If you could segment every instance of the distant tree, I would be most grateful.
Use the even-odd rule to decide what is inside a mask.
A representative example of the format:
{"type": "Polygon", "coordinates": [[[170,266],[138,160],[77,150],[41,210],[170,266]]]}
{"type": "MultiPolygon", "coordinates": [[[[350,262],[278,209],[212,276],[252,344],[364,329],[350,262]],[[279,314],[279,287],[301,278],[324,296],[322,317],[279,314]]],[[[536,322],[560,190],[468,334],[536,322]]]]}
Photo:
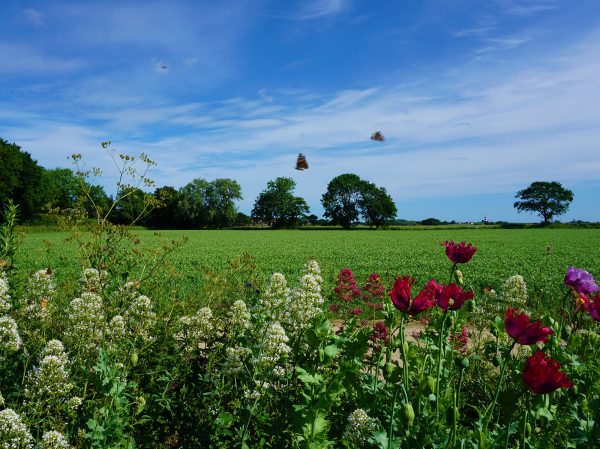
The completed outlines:
{"type": "Polygon", "coordinates": [[[567,212],[570,204],[573,200],[574,196],[571,190],[563,188],[559,182],[534,182],[528,187],[518,192],[514,197],[520,200],[515,202],[514,206],[519,212],[524,211],[536,212],[542,219],[544,224],[548,224],[554,216],[563,214],[567,212]]]}
{"type": "Polygon", "coordinates": [[[173,229],[178,227],[178,209],[179,193],[174,187],[168,186],[155,188],[153,195],[156,202],[156,206],[149,214],[146,220],[146,224],[152,227],[166,229],[173,229]]]}
{"type": "Polygon", "coordinates": [[[194,228],[198,228],[205,227],[208,222],[208,214],[206,193],[209,187],[210,183],[206,180],[202,178],[196,178],[179,190],[179,196],[178,207],[179,215],[184,226],[194,228]]]}
{"type": "Polygon", "coordinates": [[[332,223],[341,225],[343,228],[348,229],[358,220],[360,213],[360,206],[362,198],[361,190],[364,183],[359,176],[355,174],[342,174],[332,179],[328,184],[326,193],[322,197],[321,202],[325,210],[324,216],[331,219],[332,223]]]}
{"type": "Polygon", "coordinates": [[[237,226],[250,226],[254,223],[253,222],[251,217],[241,212],[237,212],[235,224],[237,226]]]}
{"type": "Polygon", "coordinates": [[[396,207],[392,199],[387,193],[385,188],[376,186],[376,185],[363,180],[361,191],[361,198],[359,203],[361,211],[366,223],[371,226],[379,227],[387,224],[396,217],[397,211],[396,207]]]}
{"type": "Polygon", "coordinates": [[[304,199],[293,195],[296,184],[293,179],[284,177],[278,177],[273,181],[269,181],[265,190],[260,193],[255,202],[251,214],[253,218],[268,223],[274,228],[284,228],[297,226],[300,221],[309,211],[308,205],[304,199]]]}
{"type": "Polygon", "coordinates": [[[386,224],[395,218],[397,211],[396,207],[392,199],[383,187],[378,187],[373,183],[363,180],[357,174],[345,174],[335,177],[328,185],[327,190],[321,200],[323,206],[325,210],[324,216],[331,219],[332,223],[340,225],[347,230],[362,217],[365,223],[378,227],[386,224]]]}
{"type": "Polygon", "coordinates": [[[243,199],[241,192],[241,187],[236,180],[224,178],[220,178],[212,181],[209,185],[206,193],[208,214],[208,226],[212,227],[221,228],[235,225],[237,211],[234,201],[243,199]]]}
{"type": "Polygon", "coordinates": [[[14,203],[19,205],[19,209],[20,217],[25,220],[32,217],[34,213],[38,212],[41,208],[44,198],[40,195],[42,176],[44,169],[38,165],[36,161],[32,159],[29,153],[21,150],[19,146],[15,144],[10,144],[6,141],[0,138],[0,204],[7,204],[12,199],[14,203]]]}
{"type": "Polygon", "coordinates": [[[54,169],[47,169],[43,171],[41,182],[41,195],[43,195],[43,204],[45,209],[66,209],[73,208],[78,199],[80,193],[80,182],[71,169],[65,168],[56,168],[54,169]]]}
{"type": "Polygon", "coordinates": [[[118,201],[112,210],[109,219],[116,224],[143,224],[147,213],[149,213],[154,203],[151,195],[146,193],[140,189],[135,187],[127,187],[119,191],[118,201]]]}
{"type": "Polygon", "coordinates": [[[442,223],[442,221],[438,219],[434,218],[426,218],[428,219],[421,220],[419,223],[419,224],[424,225],[434,226],[441,225],[442,223]]]}
{"type": "Polygon", "coordinates": [[[316,225],[319,219],[317,215],[313,214],[312,214],[307,217],[307,221],[312,225],[316,225]]]}

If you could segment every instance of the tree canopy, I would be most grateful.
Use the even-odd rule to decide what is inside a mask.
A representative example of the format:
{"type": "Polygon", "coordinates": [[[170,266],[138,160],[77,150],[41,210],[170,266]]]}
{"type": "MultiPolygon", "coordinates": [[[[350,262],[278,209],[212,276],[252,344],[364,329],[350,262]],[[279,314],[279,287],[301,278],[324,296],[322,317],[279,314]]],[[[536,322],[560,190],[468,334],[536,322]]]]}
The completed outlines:
{"type": "Polygon", "coordinates": [[[348,230],[361,216],[367,224],[378,227],[384,225],[390,220],[395,218],[397,211],[395,204],[384,188],[378,187],[374,184],[364,180],[355,174],[342,174],[332,179],[328,185],[326,193],[322,197],[321,202],[325,210],[324,216],[330,219],[333,224],[338,224],[348,230]]]}
{"type": "Polygon", "coordinates": [[[515,201],[514,206],[519,212],[526,211],[537,213],[542,219],[544,224],[548,224],[554,216],[561,215],[567,212],[570,204],[573,200],[574,196],[572,191],[564,188],[558,181],[548,182],[537,181],[532,183],[528,188],[518,191],[515,197],[521,201],[515,201]]]}
{"type": "Polygon", "coordinates": [[[178,210],[180,220],[184,226],[193,228],[210,227],[222,228],[235,225],[237,213],[234,201],[242,198],[240,185],[234,180],[226,178],[216,179],[210,182],[202,178],[196,178],[179,190],[178,210]]]}
{"type": "Polygon", "coordinates": [[[296,184],[293,179],[285,177],[279,177],[272,181],[267,182],[267,188],[260,193],[255,202],[251,214],[254,219],[268,223],[274,228],[296,227],[309,211],[308,205],[303,198],[294,196],[293,192],[295,188],[296,184]]]}

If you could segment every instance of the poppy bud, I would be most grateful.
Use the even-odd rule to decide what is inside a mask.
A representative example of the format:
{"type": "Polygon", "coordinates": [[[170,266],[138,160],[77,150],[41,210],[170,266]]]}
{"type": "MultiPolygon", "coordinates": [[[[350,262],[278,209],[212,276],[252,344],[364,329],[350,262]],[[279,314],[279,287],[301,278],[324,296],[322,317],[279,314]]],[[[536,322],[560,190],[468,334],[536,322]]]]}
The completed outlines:
{"type": "Polygon", "coordinates": [[[462,285],[463,285],[463,275],[461,271],[460,270],[456,270],[455,272],[456,278],[459,284],[462,285]]]}
{"type": "Polygon", "coordinates": [[[131,354],[130,360],[133,366],[136,366],[138,362],[138,354],[135,352],[131,354]]]}
{"type": "Polygon", "coordinates": [[[528,421],[526,424],[526,436],[530,436],[531,434],[531,429],[532,431],[531,425],[528,421]]]}
{"type": "Polygon", "coordinates": [[[458,357],[456,358],[455,359],[455,363],[458,369],[460,370],[468,368],[469,364],[469,359],[465,357],[458,357]]]}
{"type": "Polygon", "coordinates": [[[405,341],[404,340],[403,346],[404,354],[408,354],[409,348],[408,343],[405,341]]]}
{"type": "Polygon", "coordinates": [[[474,300],[472,300],[467,302],[466,302],[465,306],[467,311],[470,312],[474,312],[476,307],[476,304],[474,300]]]}
{"type": "Polygon", "coordinates": [[[403,414],[403,421],[404,425],[408,428],[412,426],[414,421],[415,415],[414,410],[411,404],[410,403],[406,403],[405,405],[404,403],[403,414]]]}
{"type": "Polygon", "coordinates": [[[436,387],[435,379],[431,375],[427,377],[427,384],[430,391],[430,392],[435,393],[436,387]]]}
{"type": "Polygon", "coordinates": [[[389,362],[385,364],[384,369],[384,374],[385,378],[389,380],[391,377],[393,373],[395,368],[393,363],[389,362]]]}

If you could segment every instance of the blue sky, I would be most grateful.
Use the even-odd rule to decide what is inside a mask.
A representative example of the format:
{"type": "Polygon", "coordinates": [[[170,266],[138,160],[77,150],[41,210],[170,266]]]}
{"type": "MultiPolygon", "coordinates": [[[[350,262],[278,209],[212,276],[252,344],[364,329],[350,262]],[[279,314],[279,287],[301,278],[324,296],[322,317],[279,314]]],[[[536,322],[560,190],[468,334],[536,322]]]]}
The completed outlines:
{"type": "Polygon", "coordinates": [[[313,213],[322,214],[320,198],[333,176],[351,172],[386,188],[397,203],[399,218],[415,219],[480,220],[485,214],[492,220],[537,221],[535,214],[517,213],[512,207],[515,192],[538,180],[558,180],[576,194],[569,213],[560,219],[600,220],[600,3],[596,0],[500,0],[364,1],[352,0],[128,1],[2,0],[0,12],[0,137],[20,145],[45,167],[68,166],[67,155],[81,152],[89,164],[105,168],[104,184],[110,192],[114,173],[99,143],[110,139],[117,150],[132,155],[144,151],[159,164],[151,173],[157,184],[180,187],[195,178],[232,177],[241,184],[244,198],[237,206],[248,214],[258,193],[276,176],[292,176],[297,182],[296,194],[306,198],[313,213]],[[298,151],[306,154],[310,169],[301,173],[293,169],[298,151]],[[382,144],[368,139],[374,130],[381,130],[387,139],[382,144]]]}

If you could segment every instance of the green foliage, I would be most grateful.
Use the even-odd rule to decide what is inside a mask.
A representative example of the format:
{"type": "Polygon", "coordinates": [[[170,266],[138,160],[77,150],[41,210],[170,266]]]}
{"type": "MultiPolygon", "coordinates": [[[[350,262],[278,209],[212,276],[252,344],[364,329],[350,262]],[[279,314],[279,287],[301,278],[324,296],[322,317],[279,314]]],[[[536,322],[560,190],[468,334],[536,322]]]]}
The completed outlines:
{"type": "Polygon", "coordinates": [[[9,200],[2,211],[2,221],[0,225],[0,272],[3,270],[10,273],[14,268],[14,260],[22,240],[16,229],[18,212],[19,207],[9,200]]]}
{"type": "Polygon", "coordinates": [[[254,219],[270,225],[274,228],[285,228],[296,227],[309,211],[308,206],[303,198],[292,195],[296,185],[294,180],[290,178],[278,177],[273,181],[269,181],[265,190],[260,193],[255,202],[251,214],[254,219]]]}
{"type": "Polygon", "coordinates": [[[519,212],[524,211],[536,212],[542,219],[544,224],[548,224],[554,216],[561,215],[567,212],[570,204],[573,200],[573,191],[563,188],[559,182],[539,182],[534,182],[528,187],[518,192],[515,196],[519,201],[515,202],[514,206],[519,212]]]}
{"type": "Polygon", "coordinates": [[[235,180],[223,178],[217,179],[210,182],[198,177],[179,190],[178,211],[179,218],[186,227],[199,228],[207,227],[218,228],[234,226],[237,212],[234,201],[242,199],[241,188],[235,180]]]}
{"type": "Polygon", "coordinates": [[[330,218],[333,224],[339,224],[345,229],[349,229],[353,223],[357,222],[361,215],[365,223],[371,226],[379,227],[387,224],[396,217],[397,210],[393,201],[384,188],[378,187],[374,184],[361,179],[357,174],[343,174],[336,177],[328,184],[327,191],[322,197],[321,201],[325,211],[324,216],[330,218]]]}

